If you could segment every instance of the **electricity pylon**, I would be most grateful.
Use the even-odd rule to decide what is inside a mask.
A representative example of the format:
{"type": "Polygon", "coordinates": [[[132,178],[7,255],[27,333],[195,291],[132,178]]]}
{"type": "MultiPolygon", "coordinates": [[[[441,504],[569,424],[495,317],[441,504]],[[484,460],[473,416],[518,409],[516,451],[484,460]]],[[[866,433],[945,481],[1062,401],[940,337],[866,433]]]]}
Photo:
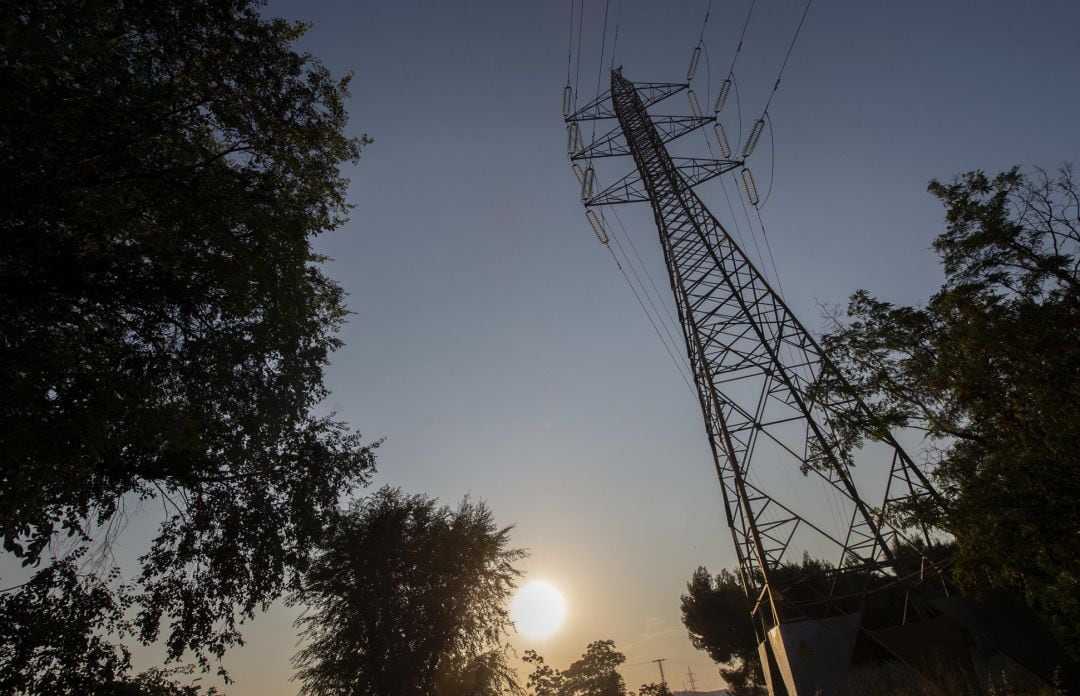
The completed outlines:
{"type": "Polygon", "coordinates": [[[893,554],[900,545],[916,546],[910,530],[898,528],[890,514],[900,501],[938,496],[929,481],[891,434],[879,431],[876,444],[863,446],[838,424],[854,415],[864,422],[874,422],[866,406],[844,389],[844,378],[763,275],[693,190],[696,184],[745,166],[739,159],[672,158],[666,144],[715,120],[701,114],[697,99],[689,92],[691,116],[655,116],[648,108],[690,87],[684,83],[630,83],[618,69],[611,71],[611,89],[567,116],[569,153],[582,187],[582,198],[599,239],[606,243],[607,233],[595,207],[642,201],[651,205],[679,317],[712,456],[723,494],[723,504],[771,692],[832,694],[843,680],[858,628],[861,602],[829,595],[810,601],[790,602],[772,576],[793,551],[832,545],[840,553],[835,573],[877,574],[903,585],[909,573],[893,554]],[[760,480],[764,468],[784,468],[819,480],[846,517],[840,529],[829,529],[793,504],[785,504],[760,480]],[[852,471],[858,457],[860,465],[889,470],[884,497],[876,509],[857,491],[852,471]],[[594,159],[630,155],[636,167],[612,185],[598,189],[594,159]],[[614,120],[614,126],[586,144],[581,139],[581,123],[614,120]],[[800,656],[815,655],[821,659],[800,661],[800,656]]]}

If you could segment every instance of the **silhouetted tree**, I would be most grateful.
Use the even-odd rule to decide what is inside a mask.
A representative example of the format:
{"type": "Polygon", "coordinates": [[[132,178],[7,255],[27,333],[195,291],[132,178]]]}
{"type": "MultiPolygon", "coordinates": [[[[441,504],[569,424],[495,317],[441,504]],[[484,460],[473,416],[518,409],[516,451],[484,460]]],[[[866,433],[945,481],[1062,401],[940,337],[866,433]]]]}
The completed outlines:
{"type": "Polygon", "coordinates": [[[625,655],[615,649],[615,643],[609,639],[591,642],[582,657],[570,665],[563,673],[563,677],[568,696],[622,696],[627,693],[623,677],[615,670],[626,661],[625,655]]]}
{"type": "Polygon", "coordinates": [[[0,691],[7,694],[23,693],[56,694],[95,693],[104,685],[120,680],[130,667],[130,655],[128,651],[103,639],[99,632],[123,630],[125,597],[108,586],[108,579],[79,573],[77,553],[38,572],[19,592],[0,595],[0,691]]]}
{"type": "Polygon", "coordinates": [[[640,685],[638,692],[638,696],[672,696],[672,692],[670,690],[665,684],[653,683],[648,683],[640,685]]]}
{"type": "MultiPolygon", "coordinates": [[[[357,161],[364,139],[345,135],[347,80],[335,80],[317,60],[292,48],[304,26],[260,17],[258,0],[103,1],[15,0],[5,4],[0,49],[0,368],[0,512],[5,550],[31,565],[46,559],[51,539],[68,536],[86,546],[95,535],[109,545],[127,506],[162,510],[163,520],[142,563],[132,597],[137,637],[146,643],[162,638],[172,660],[191,650],[204,666],[240,639],[239,625],[294,583],[341,492],[365,481],[373,468],[372,452],[343,423],[313,410],[326,394],[322,374],[345,314],[342,289],[324,275],[310,244],[313,235],[340,226],[348,207],[340,164],[357,161]]],[[[85,664],[84,643],[38,633],[30,637],[59,667],[75,673],[85,664]]],[[[33,602],[42,585],[65,576],[44,569],[14,602],[33,602]]],[[[3,655],[0,674],[22,669],[3,655]]]]}
{"type": "Polygon", "coordinates": [[[506,665],[504,636],[511,623],[505,606],[519,572],[512,565],[526,555],[523,551],[507,548],[511,527],[498,529],[487,506],[465,500],[455,509],[438,506],[437,501],[422,495],[404,495],[399,489],[385,488],[355,503],[329,527],[318,556],[304,576],[303,588],[292,595],[292,601],[308,607],[297,623],[306,644],[294,658],[302,693],[401,696],[424,695],[485,696],[519,690],[513,671],[506,665]]]}
{"type": "Polygon", "coordinates": [[[736,694],[754,694],[765,684],[758,656],[758,643],[744,590],[737,576],[726,568],[713,577],[705,567],[698,567],[687,584],[687,593],[681,596],[682,621],[695,648],[706,651],[713,660],[720,665],[719,672],[736,694]]]}
{"type": "Polygon", "coordinates": [[[628,692],[622,677],[616,670],[626,659],[624,655],[616,650],[612,640],[601,640],[590,643],[581,658],[573,663],[563,672],[546,665],[543,658],[534,651],[527,651],[523,657],[526,663],[534,665],[533,671],[528,680],[529,687],[533,689],[535,696],[627,696],[628,692]]]}
{"type": "MultiPolygon", "coordinates": [[[[945,501],[907,510],[918,521],[949,531],[956,539],[956,577],[970,593],[1002,588],[1021,591],[1075,654],[1080,641],[1080,460],[1080,210],[1080,197],[1068,166],[1054,177],[1040,171],[1027,175],[1015,169],[990,177],[981,172],[966,173],[948,185],[933,180],[928,188],[946,207],[946,231],[933,242],[944,266],[945,282],[924,306],[897,306],[860,291],[851,298],[845,322],[839,320],[823,340],[823,348],[847,374],[853,391],[871,406],[876,424],[854,414],[845,421],[837,421],[849,447],[880,433],[880,425],[923,430],[934,452],[933,471],[945,501]]],[[[830,381],[817,386],[824,392],[844,391],[845,386],[830,381]]]]}

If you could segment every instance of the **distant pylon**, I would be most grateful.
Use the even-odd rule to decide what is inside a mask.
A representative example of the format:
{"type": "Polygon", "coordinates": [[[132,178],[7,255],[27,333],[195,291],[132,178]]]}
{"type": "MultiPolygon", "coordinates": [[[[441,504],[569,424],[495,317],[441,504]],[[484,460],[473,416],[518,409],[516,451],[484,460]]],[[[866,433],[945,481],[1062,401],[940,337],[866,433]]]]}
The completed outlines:
{"type": "Polygon", "coordinates": [[[663,663],[667,658],[660,658],[652,661],[658,664],[661,681],[661,685],[667,686],[663,667],[663,663]]]}

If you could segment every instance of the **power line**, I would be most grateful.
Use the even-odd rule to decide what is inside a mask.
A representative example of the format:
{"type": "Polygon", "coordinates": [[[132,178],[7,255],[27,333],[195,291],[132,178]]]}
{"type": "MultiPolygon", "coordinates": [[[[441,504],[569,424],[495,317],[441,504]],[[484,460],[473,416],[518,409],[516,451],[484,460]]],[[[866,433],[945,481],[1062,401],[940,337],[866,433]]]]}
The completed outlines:
{"type": "MultiPolygon", "coordinates": [[[[598,72],[596,90],[596,97],[599,98],[600,92],[601,81],[603,73],[603,66],[606,47],[606,41],[610,4],[610,0],[605,0],[605,5],[600,58],[598,68],[598,72]]],[[[595,142],[596,126],[595,118],[592,122],[591,134],[590,141],[595,142]]],[[[590,158],[590,167],[592,160],[591,155],[590,158]]]]}
{"type": "Polygon", "coordinates": [[[605,245],[617,267],[629,286],[639,305],[642,309],[668,354],[683,380],[692,393],[696,394],[694,388],[683,371],[682,365],[680,364],[663,337],[641,299],[635,287],[613,251],[609,245],[605,245]]]}
{"type": "Polygon", "coordinates": [[[763,114],[767,112],[772,100],[776,93],[780,84],[784,70],[789,60],[798,37],[800,33],[813,0],[807,0],[806,4],[799,23],[793,36],[782,64],[779,71],[771,93],[763,111],[763,114]]]}
{"type": "Polygon", "coordinates": [[[679,322],[672,312],[669,306],[661,299],[665,296],[658,288],[648,270],[648,267],[639,254],[632,237],[627,231],[616,211],[613,208],[611,211],[630,246],[634,254],[642,268],[656,296],[665,310],[673,325],[678,325],[679,322]]]}
{"type": "Polygon", "coordinates": [[[573,48],[574,9],[575,5],[575,0],[571,0],[570,4],[568,53],[567,64],[567,84],[570,84],[571,78],[571,72],[573,48]]]}
{"type": "MultiPolygon", "coordinates": [[[[648,302],[664,330],[672,346],[677,354],[678,343],[671,334],[667,323],[663,321],[663,317],[653,301],[652,297],[648,292],[642,280],[630,258],[622,246],[618,235],[613,234],[612,238],[625,259],[631,271],[637,280],[648,302]]],[[[626,235],[628,240],[630,235],[626,235]]],[[[642,262],[642,267],[644,270],[644,265],[642,262]]],[[[680,362],[680,366],[684,365],[680,362]]],[[[625,229],[623,231],[625,235],[625,229]]]]}
{"type": "Polygon", "coordinates": [[[751,2],[740,35],[736,50],[727,73],[727,79],[732,77],[736,61],[742,48],[744,40],[756,0],[751,0],[751,2]]]}
{"type": "Polygon", "coordinates": [[[708,0],[708,2],[697,44],[699,46],[702,44],[705,31],[710,15],[711,11],[712,0],[708,0]]]}
{"type": "Polygon", "coordinates": [[[601,50],[600,59],[598,67],[598,72],[596,92],[596,96],[599,97],[601,81],[603,73],[603,66],[606,49],[606,40],[608,24],[608,20],[610,5],[610,0],[605,0],[605,6],[603,26],[601,50]]]}
{"type": "Polygon", "coordinates": [[[611,59],[609,69],[613,70],[618,42],[621,17],[622,0],[619,0],[617,8],[615,28],[611,59]]]}
{"type": "Polygon", "coordinates": [[[584,0],[581,0],[578,5],[578,31],[575,74],[574,91],[574,101],[576,106],[578,99],[578,92],[580,85],[581,55],[581,49],[583,29],[583,22],[584,14],[583,10],[584,0]]]}

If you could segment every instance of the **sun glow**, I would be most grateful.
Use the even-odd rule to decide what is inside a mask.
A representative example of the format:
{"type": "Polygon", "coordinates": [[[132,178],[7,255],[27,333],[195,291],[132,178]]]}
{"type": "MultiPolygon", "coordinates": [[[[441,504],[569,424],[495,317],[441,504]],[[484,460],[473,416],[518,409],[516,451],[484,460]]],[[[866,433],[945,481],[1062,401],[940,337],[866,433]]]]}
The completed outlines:
{"type": "Polygon", "coordinates": [[[545,581],[533,581],[519,590],[510,605],[510,612],[518,632],[531,639],[544,639],[555,633],[561,626],[566,615],[566,606],[563,596],[557,588],[545,581]]]}

